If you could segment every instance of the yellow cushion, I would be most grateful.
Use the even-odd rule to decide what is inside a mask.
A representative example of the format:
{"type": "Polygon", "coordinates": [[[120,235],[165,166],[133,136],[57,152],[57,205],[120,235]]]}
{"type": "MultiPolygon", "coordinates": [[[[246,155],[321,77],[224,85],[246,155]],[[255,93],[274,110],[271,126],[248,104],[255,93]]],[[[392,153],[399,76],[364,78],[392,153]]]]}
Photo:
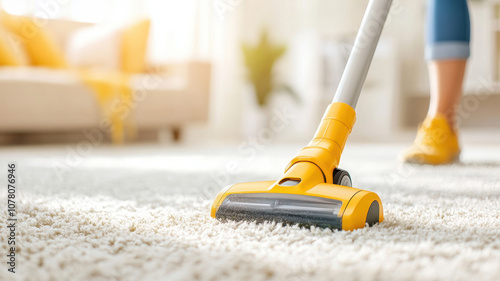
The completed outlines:
{"type": "Polygon", "coordinates": [[[51,37],[42,27],[38,25],[29,18],[25,17],[11,15],[3,11],[2,11],[0,18],[1,22],[5,27],[7,29],[21,38],[21,41],[24,46],[29,57],[32,65],[56,68],[66,68],[67,65],[64,58],[63,54],[56,45],[51,37]]]}
{"type": "Polygon", "coordinates": [[[10,34],[0,26],[0,66],[18,66],[27,65],[28,61],[23,47],[19,46],[20,42],[16,35],[10,34]]]}
{"type": "Polygon", "coordinates": [[[150,19],[143,19],[132,24],[124,28],[122,36],[122,55],[121,59],[122,65],[122,71],[129,73],[140,73],[145,71],[146,65],[146,59],[145,61],[146,54],[147,44],[150,26],[150,19]]]}

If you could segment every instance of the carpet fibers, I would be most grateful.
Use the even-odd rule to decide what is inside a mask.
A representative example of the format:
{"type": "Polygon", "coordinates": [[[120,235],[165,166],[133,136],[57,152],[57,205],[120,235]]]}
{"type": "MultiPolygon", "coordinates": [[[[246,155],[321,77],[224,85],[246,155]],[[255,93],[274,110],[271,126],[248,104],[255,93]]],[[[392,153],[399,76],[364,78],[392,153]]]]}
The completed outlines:
{"type": "Polygon", "coordinates": [[[350,232],[277,225],[273,223],[219,222],[209,216],[211,201],[216,192],[227,183],[258,180],[276,179],[300,146],[272,146],[262,149],[162,147],[153,146],[101,147],[83,151],[71,146],[7,148],[0,149],[1,172],[0,213],[3,222],[0,228],[0,280],[259,280],[500,280],[500,146],[468,146],[464,151],[461,163],[442,167],[399,165],[396,158],[401,145],[376,145],[348,144],[341,165],[350,172],[355,187],[378,192],[384,205],[385,221],[373,227],[350,232]],[[7,162],[17,162],[16,211],[16,273],[8,272],[7,256],[9,252],[7,221],[7,162]]]}

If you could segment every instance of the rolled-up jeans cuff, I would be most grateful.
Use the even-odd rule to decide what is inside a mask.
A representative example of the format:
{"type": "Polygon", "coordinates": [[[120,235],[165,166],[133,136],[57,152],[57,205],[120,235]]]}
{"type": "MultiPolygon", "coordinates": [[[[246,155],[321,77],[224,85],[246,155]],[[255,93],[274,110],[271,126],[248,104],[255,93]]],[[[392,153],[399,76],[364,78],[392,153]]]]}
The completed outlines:
{"type": "Polygon", "coordinates": [[[426,45],[426,58],[428,61],[441,60],[462,59],[468,59],[470,55],[470,46],[469,42],[457,41],[450,41],[446,42],[438,42],[431,45],[426,45]]]}

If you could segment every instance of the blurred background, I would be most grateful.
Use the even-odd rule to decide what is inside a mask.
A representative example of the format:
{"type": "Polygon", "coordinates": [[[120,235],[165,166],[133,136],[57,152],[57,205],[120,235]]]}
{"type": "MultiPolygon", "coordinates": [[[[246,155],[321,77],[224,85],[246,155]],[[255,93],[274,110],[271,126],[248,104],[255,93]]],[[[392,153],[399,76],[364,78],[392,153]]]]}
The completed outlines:
{"type": "MultiPolygon", "coordinates": [[[[226,142],[238,143],[244,141],[260,144],[287,142],[307,142],[313,134],[326,107],[332,100],[368,1],[322,0],[143,0],[0,0],[0,145],[74,143],[84,140],[94,144],[175,143],[226,142]]],[[[357,108],[358,120],[352,135],[353,140],[370,142],[411,141],[417,125],[425,116],[428,104],[429,86],[424,58],[424,42],[426,1],[395,0],[357,108]]],[[[472,24],[472,52],[465,85],[465,94],[458,118],[465,141],[498,142],[500,133],[500,1],[470,1],[472,24]]]]}

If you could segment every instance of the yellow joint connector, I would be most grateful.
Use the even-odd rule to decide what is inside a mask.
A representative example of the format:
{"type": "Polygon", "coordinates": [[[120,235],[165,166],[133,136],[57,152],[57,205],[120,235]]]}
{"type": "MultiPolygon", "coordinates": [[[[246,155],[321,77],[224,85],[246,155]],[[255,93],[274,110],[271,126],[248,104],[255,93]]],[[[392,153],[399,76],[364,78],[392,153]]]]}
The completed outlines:
{"type": "Polygon", "coordinates": [[[343,150],[348,137],[354,125],[356,118],[355,110],[347,104],[338,102],[332,104],[327,108],[320,125],[314,136],[313,140],[304,148],[296,156],[288,165],[285,172],[289,170],[296,162],[309,162],[313,163],[320,168],[327,183],[332,183],[333,179],[333,171],[339,164],[341,154],[343,150]]]}

